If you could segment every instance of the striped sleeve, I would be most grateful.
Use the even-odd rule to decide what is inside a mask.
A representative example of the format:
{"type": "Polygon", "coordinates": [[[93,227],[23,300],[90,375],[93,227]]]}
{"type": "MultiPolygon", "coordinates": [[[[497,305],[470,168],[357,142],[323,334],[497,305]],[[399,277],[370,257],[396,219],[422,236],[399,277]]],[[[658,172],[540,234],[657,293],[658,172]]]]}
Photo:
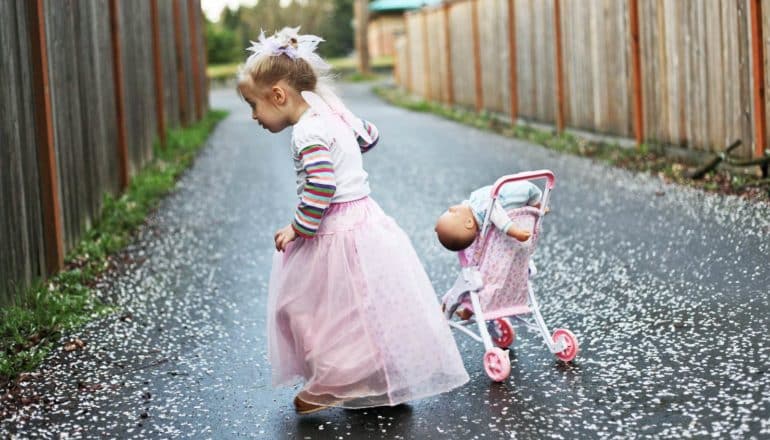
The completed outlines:
{"type": "Polygon", "coordinates": [[[362,154],[367,152],[376,146],[379,140],[379,132],[374,124],[361,118],[362,122],[369,135],[373,142],[368,143],[360,136],[356,137],[362,154]]]}
{"type": "Polygon", "coordinates": [[[296,233],[300,236],[307,239],[312,238],[319,228],[323,215],[330,204],[336,189],[334,170],[329,149],[325,145],[317,144],[308,146],[299,151],[299,157],[307,176],[294,217],[292,225],[296,233]]]}

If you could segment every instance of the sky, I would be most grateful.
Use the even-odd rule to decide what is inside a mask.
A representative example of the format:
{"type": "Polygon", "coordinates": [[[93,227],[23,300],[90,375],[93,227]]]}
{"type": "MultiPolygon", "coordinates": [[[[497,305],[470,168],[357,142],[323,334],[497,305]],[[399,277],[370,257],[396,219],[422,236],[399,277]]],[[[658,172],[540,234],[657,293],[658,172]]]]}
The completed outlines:
{"type": "Polygon", "coordinates": [[[205,14],[210,21],[217,21],[220,13],[226,6],[234,9],[241,5],[248,6],[252,6],[256,4],[258,0],[202,0],[201,6],[205,14]]]}
{"type": "MultiPolygon", "coordinates": [[[[211,21],[218,21],[220,13],[225,7],[229,7],[232,9],[236,9],[239,5],[248,6],[254,6],[259,0],[202,0],[201,6],[207,18],[211,21]]],[[[284,6],[290,4],[291,0],[281,0],[281,5],[284,6]]]]}

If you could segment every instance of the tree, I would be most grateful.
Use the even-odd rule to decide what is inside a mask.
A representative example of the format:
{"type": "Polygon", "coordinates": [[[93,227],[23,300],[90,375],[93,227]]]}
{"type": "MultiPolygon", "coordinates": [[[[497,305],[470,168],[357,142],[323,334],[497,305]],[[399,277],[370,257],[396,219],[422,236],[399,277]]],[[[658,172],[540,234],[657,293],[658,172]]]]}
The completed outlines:
{"type": "Polygon", "coordinates": [[[319,47],[319,54],[324,57],[348,56],[353,47],[353,31],[352,26],[353,0],[294,0],[282,8],[280,0],[260,0],[252,7],[240,7],[236,10],[224,9],[218,24],[221,29],[230,31],[235,38],[236,54],[236,61],[244,55],[242,50],[249,45],[249,40],[255,40],[263,29],[268,34],[287,26],[301,26],[301,32],[319,35],[326,40],[319,47]]]}
{"type": "Polygon", "coordinates": [[[205,33],[206,31],[208,61],[213,64],[228,63],[238,60],[240,54],[238,41],[235,32],[229,29],[219,26],[215,23],[210,22],[206,19],[205,33]]]}
{"type": "Polygon", "coordinates": [[[355,18],[356,22],[355,37],[357,55],[358,67],[359,72],[363,74],[370,74],[370,66],[368,46],[368,12],[369,4],[368,0],[355,0],[355,18]]]}
{"type": "Polygon", "coordinates": [[[352,23],[353,19],[353,0],[333,0],[331,10],[327,18],[321,27],[320,34],[326,41],[319,49],[320,54],[325,57],[333,57],[346,56],[354,49],[354,43],[352,23]]]}

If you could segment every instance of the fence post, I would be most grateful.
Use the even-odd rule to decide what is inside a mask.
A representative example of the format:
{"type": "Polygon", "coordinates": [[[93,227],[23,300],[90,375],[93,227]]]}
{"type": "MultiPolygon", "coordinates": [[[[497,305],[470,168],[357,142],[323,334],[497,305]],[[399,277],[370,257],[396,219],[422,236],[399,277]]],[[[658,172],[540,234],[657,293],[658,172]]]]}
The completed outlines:
{"type": "Polygon", "coordinates": [[[431,101],[432,97],[430,82],[430,62],[428,38],[427,17],[428,12],[426,8],[423,8],[420,13],[422,24],[423,48],[423,57],[424,67],[423,71],[425,92],[425,97],[427,101],[431,101]]]}
{"type": "Polygon", "coordinates": [[[400,76],[401,76],[400,69],[400,56],[398,50],[398,38],[394,36],[393,42],[393,46],[394,50],[393,51],[394,55],[393,62],[393,75],[395,84],[399,86],[403,85],[400,76]]]}
{"type": "Polygon", "coordinates": [[[405,66],[406,78],[406,87],[407,91],[411,93],[413,91],[412,76],[412,63],[410,45],[411,45],[411,41],[409,29],[409,18],[412,13],[407,11],[404,15],[405,26],[406,44],[405,50],[406,52],[406,56],[407,66],[405,66]]]}
{"type": "Polygon", "coordinates": [[[179,2],[182,0],[172,0],[172,6],[173,18],[176,61],[177,84],[179,97],[179,102],[180,120],[184,126],[190,122],[187,108],[187,99],[185,83],[184,58],[183,54],[182,33],[182,25],[180,5],[179,2]]]}
{"type": "Polygon", "coordinates": [[[518,106],[517,73],[516,30],[515,21],[516,17],[515,12],[515,0],[508,0],[508,19],[509,23],[508,34],[509,58],[509,76],[510,98],[510,110],[511,122],[514,126],[517,122],[518,106]]]}
{"type": "Polygon", "coordinates": [[[560,0],[554,0],[554,14],[555,52],[556,84],[556,124],[557,132],[560,133],[564,130],[564,107],[563,65],[561,33],[560,6],[560,0]]]}
{"type": "Polygon", "coordinates": [[[480,55],[480,36],[478,10],[478,0],[470,0],[472,8],[472,34],[473,42],[474,62],[475,84],[475,92],[476,98],[475,103],[477,112],[480,112],[483,108],[484,104],[483,99],[482,75],[480,55]]]}
{"type": "Polygon", "coordinates": [[[632,88],[634,121],[634,130],[637,146],[641,146],[644,140],[643,128],[643,103],[642,86],[639,31],[638,0],[629,0],[629,17],[631,44],[632,76],[632,88]]]}
{"type": "Polygon", "coordinates": [[[764,63],[763,43],[762,20],[762,7],[761,0],[750,0],[750,8],[752,63],[754,114],[754,138],[755,144],[754,155],[758,157],[764,156],[766,131],[765,106],[764,63]]]}
{"type": "Polygon", "coordinates": [[[453,78],[451,44],[450,17],[451,3],[448,2],[443,4],[444,18],[444,33],[445,37],[444,41],[444,45],[446,56],[447,88],[447,103],[450,107],[454,105],[453,78]]]}
{"type": "Polygon", "coordinates": [[[122,62],[122,51],[119,33],[120,31],[118,0],[110,0],[109,5],[109,9],[111,28],[111,41],[113,57],[113,69],[115,94],[117,125],[118,136],[117,140],[118,158],[118,164],[121,190],[125,189],[129,183],[129,174],[130,176],[125,119],[123,71],[122,62]]]}
{"type": "Polygon", "coordinates": [[[190,43],[193,83],[196,119],[198,120],[202,119],[202,107],[201,84],[199,59],[198,38],[196,20],[197,14],[196,10],[197,6],[195,1],[189,1],[187,10],[188,12],[188,28],[190,43]]]}
{"type": "MultiPolygon", "coordinates": [[[[203,60],[203,71],[205,72],[208,65],[208,46],[205,23],[206,23],[201,6],[200,0],[198,3],[198,21],[201,26],[201,38],[203,42],[202,54],[203,60]]],[[[210,107],[209,97],[210,93],[210,83],[207,73],[204,76],[204,82],[205,86],[203,90],[205,99],[203,103],[204,109],[204,113],[207,112],[210,107]]]]}
{"type": "Polygon", "coordinates": [[[163,74],[161,60],[160,35],[160,22],[158,8],[158,0],[150,0],[152,29],[152,38],[153,40],[152,47],[154,62],[155,90],[156,98],[156,114],[158,134],[161,146],[165,148],[166,142],[166,121],[164,107],[164,97],[163,74]]]}
{"type": "Polygon", "coordinates": [[[50,91],[45,23],[45,13],[43,0],[37,0],[27,8],[30,34],[32,84],[34,100],[34,118],[36,130],[40,191],[45,249],[46,273],[52,274],[60,270],[63,266],[64,253],[63,248],[61,209],[59,197],[57,162],[55,149],[50,91]]]}

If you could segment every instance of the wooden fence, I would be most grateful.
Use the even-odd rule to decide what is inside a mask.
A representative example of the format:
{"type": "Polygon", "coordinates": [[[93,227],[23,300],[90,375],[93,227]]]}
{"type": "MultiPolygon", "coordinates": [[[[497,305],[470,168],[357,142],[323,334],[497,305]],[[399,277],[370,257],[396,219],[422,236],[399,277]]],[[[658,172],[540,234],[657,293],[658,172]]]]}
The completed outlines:
{"type": "Polygon", "coordinates": [[[406,13],[407,33],[397,45],[397,81],[413,93],[432,100],[510,115],[514,119],[528,120],[596,132],[703,151],[719,151],[736,138],[744,141],[737,154],[745,158],[764,154],[768,132],[765,88],[770,85],[765,66],[770,46],[763,36],[770,34],[770,0],[453,0],[439,6],[406,13]]]}
{"type": "Polygon", "coordinates": [[[200,120],[208,106],[203,27],[200,0],[27,0],[0,0],[0,167],[0,304],[6,303],[33,280],[61,269],[64,254],[75,246],[100,210],[104,192],[117,194],[127,185],[129,178],[151,160],[154,140],[164,140],[166,129],[200,120]]]}

